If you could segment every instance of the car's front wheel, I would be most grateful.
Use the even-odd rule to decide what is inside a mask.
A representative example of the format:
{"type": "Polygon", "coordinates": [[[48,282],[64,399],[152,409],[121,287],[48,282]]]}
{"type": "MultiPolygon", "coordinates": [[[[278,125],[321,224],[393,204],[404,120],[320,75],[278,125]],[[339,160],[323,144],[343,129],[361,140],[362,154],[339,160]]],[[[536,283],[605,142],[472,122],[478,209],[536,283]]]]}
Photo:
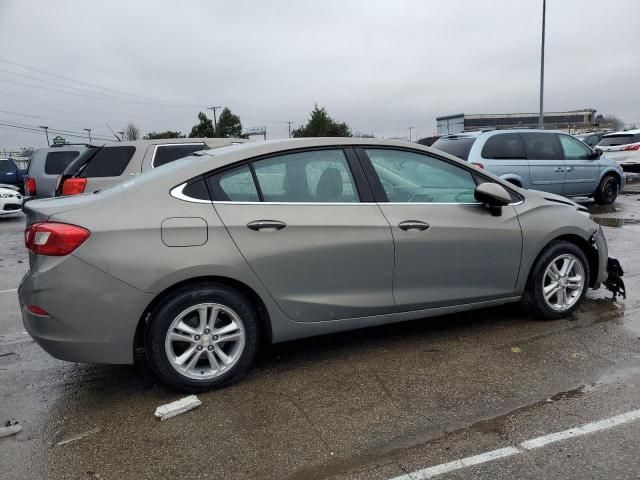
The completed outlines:
{"type": "Polygon", "coordinates": [[[613,175],[606,175],[602,180],[594,194],[594,198],[597,203],[601,205],[608,205],[614,202],[618,195],[619,191],[619,186],[618,179],[613,175]]]}
{"type": "Polygon", "coordinates": [[[181,391],[196,392],[224,386],[237,380],[249,369],[258,349],[259,328],[254,310],[250,302],[238,292],[223,285],[211,284],[198,284],[178,291],[171,295],[153,315],[147,328],[145,342],[147,357],[153,370],[164,382],[181,391]]]}
{"type": "Polygon", "coordinates": [[[553,241],[540,256],[533,268],[523,298],[523,302],[528,311],[536,318],[547,319],[558,319],[570,315],[577,307],[585,295],[589,282],[589,264],[584,253],[577,245],[564,241],[553,241]]]}

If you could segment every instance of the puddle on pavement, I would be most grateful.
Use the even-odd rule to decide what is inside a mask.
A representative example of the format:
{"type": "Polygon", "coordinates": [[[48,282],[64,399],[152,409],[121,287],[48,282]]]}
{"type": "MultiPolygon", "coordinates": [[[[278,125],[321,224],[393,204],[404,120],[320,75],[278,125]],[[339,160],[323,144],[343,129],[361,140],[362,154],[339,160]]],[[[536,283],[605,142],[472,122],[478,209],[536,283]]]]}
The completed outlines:
{"type": "Polygon", "coordinates": [[[589,211],[594,215],[614,213],[622,210],[622,208],[617,207],[614,205],[599,205],[595,204],[589,206],[589,211]]]}
{"type": "Polygon", "coordinates": [[[600,225],[608,227],[621,228],[625,225],[636,225],[640,224],[640,219],[630,218],[601,217],[593,217],[593,220],[600,225]]]}

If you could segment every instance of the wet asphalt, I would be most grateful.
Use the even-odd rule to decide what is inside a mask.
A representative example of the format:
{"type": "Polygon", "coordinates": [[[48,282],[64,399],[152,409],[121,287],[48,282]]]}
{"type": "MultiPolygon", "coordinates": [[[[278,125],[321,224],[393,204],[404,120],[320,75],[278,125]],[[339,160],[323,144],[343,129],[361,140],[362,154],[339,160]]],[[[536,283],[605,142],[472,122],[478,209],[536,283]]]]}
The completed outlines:
{"type": "MultiPolygon", "coordinates": [[[[510,445],[536,437],[640,408],[640,304],[636,293],[639,286],[640,193],[622,195],[613,206],[601,207],[585,202],[604,229],[611,255],[621,260],[629,293],[627,301],[615,300],[603,289],[592,291],[573,318],[550,322],[534,321],[517,305],[381,327],[272,346],[263,350],[251,374],[237,385],[200,395],[202,407],[162,423],[152,415],[157,406],[183,397],[158,383],[141,355],[135,366],[104,366],[67,363],[51,358],[23,332],[16,291],[0,292],[0,422],[17,421],[24,429],[16,435],[0,439],[0,478],[139,479],[143,478],[384,479],[510,445]]],[[[511,457],[452,472],[438,478],[638,478],[640,420],[511,457]]],[[[24,218],[0,218],[0,291],[14,289],[29,266],[22,238],[24,218]]]]}

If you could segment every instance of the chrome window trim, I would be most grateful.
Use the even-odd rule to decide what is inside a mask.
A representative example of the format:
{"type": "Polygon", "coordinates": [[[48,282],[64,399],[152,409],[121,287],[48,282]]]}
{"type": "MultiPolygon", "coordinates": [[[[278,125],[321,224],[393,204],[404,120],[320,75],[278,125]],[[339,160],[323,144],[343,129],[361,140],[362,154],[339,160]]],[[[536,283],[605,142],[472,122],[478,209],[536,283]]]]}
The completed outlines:
{"type": "Polygon", "coordinates": [[[175,187],[170,190],[170,195],[177,199],[193,203],[201,203],[212,204],[211,200],[205,200],[193,198],[188,196],[183,193],[184,188],[186,188],[188,181],[182,184],[175,187]]]}
{"type": "Polygon", "coordinates": [[[158,144],[154,145],[154,150],[153,155],[151,161],[151,169],[155,168],[155,160],[157,153],[158,147],[175,146],[179,146],[186,145],[184,146],[198,145],[202,145],[204,151],[207,147],[207,144],[203,142],[186,142],[182,143],[168,143],[158,144]]]}
{"type": "MultiPolygon", "coordinates": [[[[461,203],[451,202],[447,203],[443,202],[355,202],[269,202],[221,201],[216,201],[197,199],[186,195],[182,192],[189,182],[186,182],[177,186],[170,190],[170,195],[180,200],[195,203],[201,203],[227,205],[300,205],[325,206],[345,206],[368,205],[406,205],[429,205],[433,206],[440,205],[461,205],[482,206],[482,203],[476,202],[461,203]]],[[[520,200],[522,201],[510,203],[506,206],[516,206],[522,204],[525,200],[520,200]]]]}

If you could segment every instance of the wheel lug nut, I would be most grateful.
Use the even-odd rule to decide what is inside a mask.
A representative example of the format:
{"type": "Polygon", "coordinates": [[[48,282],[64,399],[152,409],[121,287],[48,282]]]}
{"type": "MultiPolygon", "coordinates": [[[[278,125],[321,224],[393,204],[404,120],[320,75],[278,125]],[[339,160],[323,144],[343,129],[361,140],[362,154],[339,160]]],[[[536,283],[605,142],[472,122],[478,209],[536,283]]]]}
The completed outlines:
{"type": "Polygon", "coordinates": [[[195,335],[194,338],[194,340],[198,341],[199,339],[200,341],[200,335],[195,335]]]}
{"type": "Polygon", "coordinates": [[[197,348],[198,351],[201,351],[203,349],[202,345],[198,345],[197,348]]]}
{"type": "Polygon", "coordinates": [[[205,334],[209,334],[210,332],[210,330],[209,329],[205,329],[204,332],[205,334]]]}
{"type": "Polygon", "coordinates": [[[209,351],[213,351],[213,346],[211,345],[209,345],[208,348],[209,351]]]}
{"type": "Polygon", "coordinates": [[[218,340],[219,337],[216,335],[214,335],[213,338],[213,340],[218,340]]]}

